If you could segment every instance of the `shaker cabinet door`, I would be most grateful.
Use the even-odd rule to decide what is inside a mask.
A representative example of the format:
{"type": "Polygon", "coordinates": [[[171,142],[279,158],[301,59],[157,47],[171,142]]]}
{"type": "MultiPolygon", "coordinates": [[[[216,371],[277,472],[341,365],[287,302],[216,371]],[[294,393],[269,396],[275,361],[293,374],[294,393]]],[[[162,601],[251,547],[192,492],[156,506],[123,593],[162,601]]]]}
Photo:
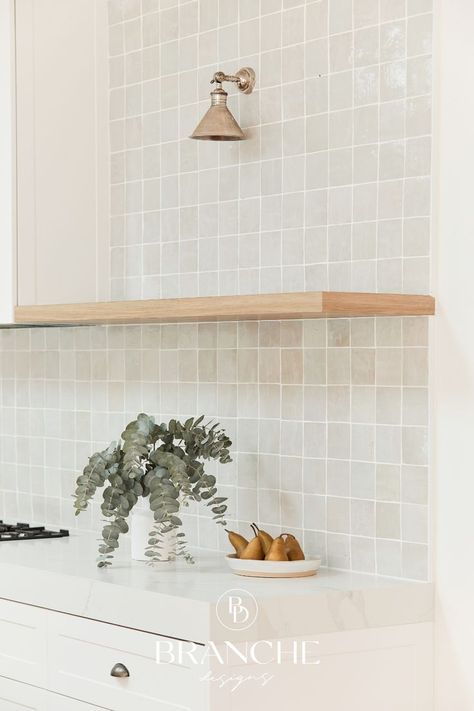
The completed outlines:
{"type": "Polygon", "coordinates": [[[45,687],[46,683],[46,631],[47,617],[45,611],[31,606],[0,599],[0,678],[4,677],[10,679],[20,681],[34,686],[45,687]]]}
{"type": "Polygon", "coordinates": [[[1,677],[0,678],[0,709],[3,711],[47,711],[48,707],[46,703],[47,692],[29,685],[17,682],[1,677]]]}
{"type": "Polygon", "coordinates": [[[16,87],[18,282],[18,304],[23,305],[96,301],[108,298],[108,143],[107,0],[16,0],[16,87]]]}

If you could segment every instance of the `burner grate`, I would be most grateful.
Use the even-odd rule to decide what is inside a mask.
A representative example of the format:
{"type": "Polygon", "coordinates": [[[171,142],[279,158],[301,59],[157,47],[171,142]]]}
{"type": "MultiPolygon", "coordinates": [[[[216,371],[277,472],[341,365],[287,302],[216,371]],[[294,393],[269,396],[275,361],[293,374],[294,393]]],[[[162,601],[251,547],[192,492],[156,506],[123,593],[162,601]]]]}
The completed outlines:
{"type": "Polygon", "coordinates": [[[0,520],[0,542],[5,541],[31,540],[61,538],[69,536],[69,531],[65,529],[60,529],[57,531],[48,530],[43,526],[31,526],[26,523],[7,524],[0,520]]]}

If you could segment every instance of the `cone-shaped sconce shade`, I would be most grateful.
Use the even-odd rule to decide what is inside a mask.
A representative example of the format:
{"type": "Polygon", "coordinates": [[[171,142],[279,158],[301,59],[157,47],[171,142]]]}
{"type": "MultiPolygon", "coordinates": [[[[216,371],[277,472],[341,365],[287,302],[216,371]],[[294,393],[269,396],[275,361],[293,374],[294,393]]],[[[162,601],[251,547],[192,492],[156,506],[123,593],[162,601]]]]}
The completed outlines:
{"type": "Polygon", "coordinates": [[[203,140],[226,141],[243,140],[245,137],[239,125],[227,107],[227,93],[218,84],[218,88],[211,92],[211,106],[206,113],[190,137],[194,139],[203,140]]]}

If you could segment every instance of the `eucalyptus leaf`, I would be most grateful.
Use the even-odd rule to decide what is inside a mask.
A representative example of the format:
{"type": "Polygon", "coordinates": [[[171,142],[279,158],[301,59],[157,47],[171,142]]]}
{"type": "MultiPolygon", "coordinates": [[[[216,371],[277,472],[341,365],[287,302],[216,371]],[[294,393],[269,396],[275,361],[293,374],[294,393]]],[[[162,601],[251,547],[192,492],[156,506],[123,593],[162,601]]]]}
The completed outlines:
{"type": "Polygon", "coordinates": [[[212,459],[224,465],[231,461],[229,450],[232,443],[217,423],[204,425],[204,415],[181,422],[175,419],[157,425],[154,418],[142,413],[126,426],[119,443],[112,442],[107,449],[93,454],[77,479],[74,500],[75,515],[85,511],[99,488],[103,489],[101,511],[105,519],[99,549],[98,567],[103,568],[110,566],[121,536],[130,530],[126,520],[141,497],[147,497],[155,520],[146,554],[152,564],[161,559],[163,535],[176,533],[177,554],[190,563],[194,562],[186,547],[185,533],[178,530],[182,525],[182,519],[177,515],[182,507],[188,507],[190,501],[205,501],[214,514],[213,519],[220,525],[225,525],[226,497],[215,496],[217,492],[215,476],[205,474],[204,462],[212,459]]]}

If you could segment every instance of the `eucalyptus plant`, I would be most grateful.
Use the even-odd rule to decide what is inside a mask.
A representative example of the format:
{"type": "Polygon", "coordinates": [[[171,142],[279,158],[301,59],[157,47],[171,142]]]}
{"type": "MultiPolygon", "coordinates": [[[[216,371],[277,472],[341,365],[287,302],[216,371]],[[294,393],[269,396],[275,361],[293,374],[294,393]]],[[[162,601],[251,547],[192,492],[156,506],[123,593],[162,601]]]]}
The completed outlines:
{"type": "Polygon", "coordinates": [[[219,424],[203,424],[204,416],[189,419],[182,423],[173,419],[167,424],[156,424],[154,418],[143,413],[127,425],[118,443],[112,442],[107,449],[92,455],[76,483],[74,507],[77,515],[86,510],[97,489],[104,487],[101,511],[106,519],[99,548],[98,567],[111,566],[115,550],[119,547],[119,536],[128,532],[129,527],[126,519],[141,497],[147,498],[154,517],[154,525],[145,554],[151,563],[160,561],[163,537],[176,531],[177,554],[192,563],[193,559],[187,549],[185,534],[179,530],[183,522],[178,515],[182,506],[189,506],[189,501],[202,501],[210,508],[216,523],[225,526],[226,498],[217,495],[216,478],[204,472],[204,461],[215,460],[223,464],[231,461],[229,450],[232,443],[219,424]]]}

